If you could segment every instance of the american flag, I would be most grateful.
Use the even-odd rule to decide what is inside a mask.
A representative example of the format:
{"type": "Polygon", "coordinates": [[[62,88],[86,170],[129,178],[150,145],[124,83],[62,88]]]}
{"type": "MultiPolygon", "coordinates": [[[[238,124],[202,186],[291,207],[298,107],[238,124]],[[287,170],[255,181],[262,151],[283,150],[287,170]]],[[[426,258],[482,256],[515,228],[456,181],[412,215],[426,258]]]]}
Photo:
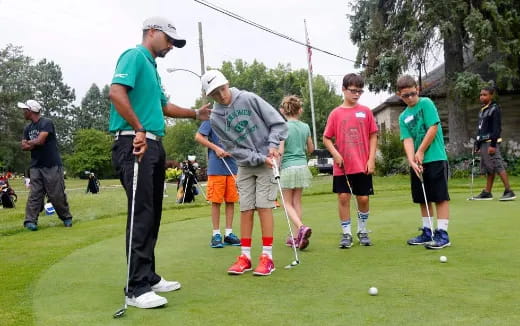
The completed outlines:
{"type": "Polygon", "coordinates": [[[309,70],[312,75],[313,70],[312,65],[312,59],[311,61],[312,55],[312,47],[310,46],[310,42],[307,31],[306,29],[306,38],[307,48],[308,64],[309,70]]]}

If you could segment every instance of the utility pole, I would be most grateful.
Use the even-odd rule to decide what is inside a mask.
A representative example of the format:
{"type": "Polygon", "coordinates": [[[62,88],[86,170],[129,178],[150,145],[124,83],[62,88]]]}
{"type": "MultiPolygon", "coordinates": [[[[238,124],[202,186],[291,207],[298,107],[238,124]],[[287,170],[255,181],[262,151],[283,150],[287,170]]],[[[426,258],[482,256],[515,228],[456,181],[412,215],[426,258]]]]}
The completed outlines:
{"type": "MultiPolygon", "coordinates": [[[[205,74],[205,67],[204,58],[203,45],[202,26],[202,22],[198,22],[199,40],[200,61],[201,67],[201,76],[205,74]]],[[[205,94],[203,89],[201,89],[202,99],[203,104],[207,103],[206,94],[205,94]]]]}

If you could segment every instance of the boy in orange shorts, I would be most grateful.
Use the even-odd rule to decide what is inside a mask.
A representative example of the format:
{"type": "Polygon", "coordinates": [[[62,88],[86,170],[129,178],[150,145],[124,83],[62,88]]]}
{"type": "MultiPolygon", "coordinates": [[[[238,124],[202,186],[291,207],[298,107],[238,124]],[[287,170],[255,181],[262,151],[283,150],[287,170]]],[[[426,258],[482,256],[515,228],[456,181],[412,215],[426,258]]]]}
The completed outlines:
{"type": "Polygon", "coordinates": [[[231,157],[229,153],[222,149],[219,138],[213,131],[209,121],[204,121],[195,136],[195,140],[202,145],[208,148],[208,168],[207,173],[208,177],[207,190],[207,200],[212,203],[211,210],[213,229],[213,233],[210,244],[211,248],[221,248],[225,245],[240,246],[242,241],[232,232],[232,227],[234,212],[234,204],[239,198],[235,180],[238,169],[235,160],[231,157]],[[224,239],[222,239],[220,228],[220,206],[225,201],[226,226],[224,239]]]}

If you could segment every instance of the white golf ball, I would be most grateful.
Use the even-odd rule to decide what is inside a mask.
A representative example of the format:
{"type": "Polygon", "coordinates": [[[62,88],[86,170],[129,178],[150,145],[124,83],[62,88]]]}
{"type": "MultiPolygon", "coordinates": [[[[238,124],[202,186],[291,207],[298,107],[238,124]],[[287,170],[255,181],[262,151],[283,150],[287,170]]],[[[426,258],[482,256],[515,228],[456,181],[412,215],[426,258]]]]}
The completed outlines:
{"type": "Polygon", "coordinates": [[[447,261],[447,257],[445,256],[440,256],[440,262],[442,263],[446,263],[447,261]]]}
{"type": "Polygon", "coordinates": [[[368,291],[369,294],[373,296],[377,295],[378,293],[378,289],[375,287],[370,287],[368,291]]]}

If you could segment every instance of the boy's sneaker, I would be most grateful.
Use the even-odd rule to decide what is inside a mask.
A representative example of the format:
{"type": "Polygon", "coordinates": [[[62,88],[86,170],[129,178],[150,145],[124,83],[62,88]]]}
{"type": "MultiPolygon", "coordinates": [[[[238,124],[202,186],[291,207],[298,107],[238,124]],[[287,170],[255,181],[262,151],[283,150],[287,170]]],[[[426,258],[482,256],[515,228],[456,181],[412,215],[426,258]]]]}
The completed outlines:
{"type": "Polygon", "coordinates": [[[434,235],[434,241],[429,243],[425,244],[426,249],[441,249],[447,247],[451,245],[447,231],[439,229],[436,229],[434,235]]]}
{"type": "Polygon", "coordinates": [[[276,270],[275,269],[274,264],[271,258],[266,254],[262,254],[260,257],[258,266],[254,270],[253,274],[259,276],[266,276],[271,275],[271,273],[276,270]]]}
{"type": "Polygon", "coordinates": [[[236,262],[228,269],[228,274],[240,275],[247,271],[251,271],[252,269],[251,261],[250,260],[246,255],[243,254],[238,257],[236,262]]]}
{"type": "Polygon", "coordinates": [[[310,237],[312,233],[312,229],[304,225],[302,225],[299,230],[297,237],[297,242],[296,242],[299,249],[302,250],[306,248],[309,244],[308,238],[310,237]]]}
{"type": "Polygon", "coordinates": [[[297,238],[291,238],[291,236],[288,236],[286,240],[286,246],[291,247],[295,244],[296,246],[297,249],[298,247],[298,242],[297,238]]]}
{"type": "Polygon", "coordinates": [[[31,222],[28,222],[24,224],[24,227],[29,230],[32,231],[37,231],[38,229],[37,225],[35,223],[31,222]]]}
{"type": "Polygon", "coordinates": [[[511,190],[505,190],[503,196],[498,200],[503,201],[507,201],[514,200],[516,197],[515,193],[511,190]]]}
{"type": "Polygon", "coordinates": [[[179,282],[175,281],[168,281],[161,277],[161,280],[156,284],[152,286],[151,287],[152,291],[157,292],[169,292],[177,290],[181,288],[181,284],[179,282]]]}
{"type": "Polygon", "coordinates": [[[488,192],[484,189],[479,195],[473,197],[473,200],[492,200],[493,198],[492,193],[488,192]]]}
{"type": "Polygon", "coordinates": [[[351,248],[353,240],[351,235],[349,234],[342,234],[342,237],[340,241],[339,246],[340,249],[344,249],[351,248]]]}
{"type": "Polygon", "coordinates": [[[432,242],[432,232],[430,228],[424,227],[423,228],[419,228],[419,230],[423,232],[422,233],[416,237],[407,240],[407,244],[410,245],[424,245],[432,242]]]}
{"type": "Polygon", "coordinates": [[[214,248],[223,248],[222,238],[220,234],[215,234],[212,238],[210,244],[211,247],[214,248]]]}
{"type": "Polygon", "coordinates": [[[358,231],[357,236],[359,240],[360,245],[365,246],[371,246],[372,244],[370,238],[368,237],[368,233],[364,232],[359,232],[358,231]]]}
{"type": "Polygon", "coordinates": [[[167,299],[156,294],[152,290],[137,297],[133,296],[134,297],[126,297],[126,301],[127,305],[133,306],[139,308],[143,308],[145,309],[159,307],[164,305],[168,303],[167,299]]]}
{"type": "Polygon", "coordinates": [[[230,234],[224,237],[224,244],[227,245],[235,246],[239,246],[241,245],[241,241],[240,240],[235,234],[231,233],[230,234]]]}
{"type": "Polygon", "coordinates": [[[63,220],[64,227],[72,227],[72,220],[70,217],[69,219],[63,220]]]}

